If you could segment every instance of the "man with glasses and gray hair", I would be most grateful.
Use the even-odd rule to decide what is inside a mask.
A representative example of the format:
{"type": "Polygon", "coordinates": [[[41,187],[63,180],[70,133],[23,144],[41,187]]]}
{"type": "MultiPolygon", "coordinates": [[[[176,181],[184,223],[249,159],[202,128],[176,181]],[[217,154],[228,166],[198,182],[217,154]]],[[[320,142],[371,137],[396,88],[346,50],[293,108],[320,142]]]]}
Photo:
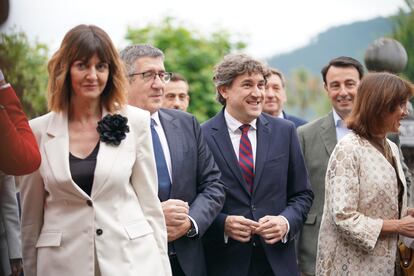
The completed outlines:
{"type": "Polygon", "coordinates": [[[126,66],[129,82],[129,104],[146,110],[151,113],[151,128],[158,178],[158,194],[162,204],[168,235],[170,261],[174,276],[184,275],[191,276],[206,276],[206,269],[201,238],[207,229],[223,207],[225,196],[225,188],[220,179],[221,175],[212,155],[201,133],[200,125],[192,115],[181,111],[161,108],[165,84],[170,80],[171,74],[164,69],[164,55],[161,50],[150,45],[134,45],[126,47],[120,54],[126,66]]]}

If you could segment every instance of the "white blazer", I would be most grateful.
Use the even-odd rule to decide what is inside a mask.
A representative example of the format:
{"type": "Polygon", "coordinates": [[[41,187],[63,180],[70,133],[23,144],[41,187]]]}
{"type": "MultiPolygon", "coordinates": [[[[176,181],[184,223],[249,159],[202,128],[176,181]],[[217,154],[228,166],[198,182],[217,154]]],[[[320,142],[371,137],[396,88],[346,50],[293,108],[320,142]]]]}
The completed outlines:
{"type": "Polygon", "coordinates": [[[100,141],[92,190],[90,197],[72,180],[69,165],[69,143],[67,114],[51,112],[30,122],[40,148],[42,159],[41,167],[35,172],[22,177],[21,185],[22,217],[22,236],[24,271],[26,276],[69,275],[93,276],[95,260],[98,264],[102,275],[171,275],[167,249],[167,234],[162,208],[157,196],[157,177],[150,130],[149,113],[129,105],[121,115],[127,116],[130,131],[119,146],[112,146],[100,141]]]}

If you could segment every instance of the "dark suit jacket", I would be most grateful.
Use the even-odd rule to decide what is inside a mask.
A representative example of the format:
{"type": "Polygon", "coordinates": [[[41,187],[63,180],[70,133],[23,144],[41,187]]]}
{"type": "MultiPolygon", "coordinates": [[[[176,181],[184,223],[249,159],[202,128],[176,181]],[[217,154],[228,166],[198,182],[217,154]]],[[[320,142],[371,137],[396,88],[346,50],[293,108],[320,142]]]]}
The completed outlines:
{"type": "Polygon", "coordinates": [[[222,173],[222,179],[227,188],[226,200],[222,211],[214,222],[205,238],[206,259],[209,275],[216,276],[238,275],[242,276],[248,273],[252,251],[252,243],[242,243],[229,238],[228,243],[224,243],[224,223],[227,215],[240,215],[256,221],[267,215],[283,215],[289,222],[290,226],[289,239],[287,243],[279,242],[273,245],[268,245],[261,241],[269,262],[275,275],[298,275],[294,243],[292,239],[301,229],[312,203],[313,195],[309,183],[295,128],[291,122],[264,114],[259,116],[257,122],[257,143],[254,184],[252,196],[246,189],[247,185],[244,180],[229,135],[223,111],[204,124],[202,128],[208,144],[222,173]]]}
{"type": "Polygon", "coordinates": [[[171,156],[172,166],[172,177],[171,198],[176,199],[180,199],[189,203],[190,207],[189,215],[196,221],[199,233],[199,238],[188,238],[185,236],[173,242],[174,246],[180,265],[187,276],[193,276],[206,275],[206,271],[203,248],[201,238],[222,208],[225,198],[225,188],[220,179],[221,175],[213,156],[206,143],[201,133],[201,129],[199,124],[194,117],[188,113],[170,109],[161,109],[159,112],[159,117],[166,136],[171,156]]]}
{"type": "Polygon", "coordinates": [[[9,87],[0,91],[0,105],[4,106],[4,108],[0,108],[0,131],[2,138],[0,145],[0,170],[9,175],[21,175],[30,173],[36,170],[40,165],[41,159],[37,143],[30,127],[19,100],[16,95],[12,87],[9,87]]]}
{"type": "Polygon", "coordinates": [[[285,119],[290,121],[294,123],[296,128],[298,128],[298,127],[307,123],[308,122],[298,117],[291,115],[288,114],[283,111],[282,110],[283,114],[283,115],[285,119]]]}

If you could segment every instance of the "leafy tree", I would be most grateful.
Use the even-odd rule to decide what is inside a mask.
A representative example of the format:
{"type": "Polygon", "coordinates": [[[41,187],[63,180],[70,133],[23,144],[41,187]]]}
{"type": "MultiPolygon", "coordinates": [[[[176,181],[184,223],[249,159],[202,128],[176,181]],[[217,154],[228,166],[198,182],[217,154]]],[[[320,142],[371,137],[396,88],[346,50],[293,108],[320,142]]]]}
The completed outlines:
{"type": "Polygon", "coordinates": [[[319,77],[315,76],[304,68],[300,68],[293,71],[289,77],[287,83],[287,96],[288,100],[287,105],[287,109],[294,114],[306,119],[311,120],[327,113],[330,108],[330,103],[319,77]]]}
{"type": "Polygon", "coordinates": [[[165,55],[165,65],[167,70],[173,72],[177,72],[185,76],[189,83],[190,87],[190,95],[191,99],[188,111],[195,115],[199,121],[204,121],[216,114],[221,107],[215,100],[215,90],[212,78],[214,65],[220,61],[224,55],[236,50],[244,49],[247,46],[242,41],[231,42],[230,35],[227,31],[220,30],[212,33],[206,36],[201,34],[197,31],[181,25],[176,22],[173,18],[167,17],[158,24],[150,24],[142,28],[128,28],[126,38],[131,43],[149,43],[157,47],[163,51],[165,55]]]}
{"type": "Polygon", "coordinates": [[[407,52],[408,58],[406,69],[401,73],[406,77],[412,81],[414,81],[414,47],[413,49],[414,41],[414,0],[404,0],[409,10],[408,13],[402,9],[400,9],[399,14],[393,18],[396,22],[394,31],[392,37],[401,43],[405,48],[407,52]]]}
{"type": "Polygon", "coordinates": [[[46,101],[47,73],[46,64],[48,57],[48,50],[47,45],[35,42],[32,46],[24,32],[18,32],[13,29],[11,33],[0,33],[0,68],[3,72],[7,81],[11,83],[21,101],[25,111],[28,117],[34,117],[42,114],[46,112],[46,101]]]}

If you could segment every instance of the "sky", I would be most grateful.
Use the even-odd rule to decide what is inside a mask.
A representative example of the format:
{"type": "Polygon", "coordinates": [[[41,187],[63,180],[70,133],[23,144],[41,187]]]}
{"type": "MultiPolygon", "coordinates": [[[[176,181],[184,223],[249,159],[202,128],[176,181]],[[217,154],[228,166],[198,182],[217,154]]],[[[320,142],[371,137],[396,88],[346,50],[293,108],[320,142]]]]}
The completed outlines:
{"type": "Polygon", "coordinates": [[[369,19],[379,16],[387,16],[397,13],[398,9],[405,6],[404,0],[257,0],[253,1],[239,0],[206,0],[202,1],[192,0],[118,0],[114,1],[103,0],[10,0],[10,14],[7,23],[1,27],[0,31],[7,32],[13,27],[26,32],[31,40],[35,40],[48,44],[52,54],[58,48],[64,35],[70,28],[83,23],[96,25],[104,29],[110,36],[117,47],[122,48],[128,45],[124,38],[128,26],[135,28],[145,27],[148,23],[156,23],[166,16],[172,16],[180,23],[189,28],[200,32],[206,36],[216,30],[223,29],[231,33],[233,40],[241,40],[247,43],[248,47],[245,52],[258,58],[266,58],[276,54],[289,52],[307,44],[321,32],[338,25],[369,19]]]}

